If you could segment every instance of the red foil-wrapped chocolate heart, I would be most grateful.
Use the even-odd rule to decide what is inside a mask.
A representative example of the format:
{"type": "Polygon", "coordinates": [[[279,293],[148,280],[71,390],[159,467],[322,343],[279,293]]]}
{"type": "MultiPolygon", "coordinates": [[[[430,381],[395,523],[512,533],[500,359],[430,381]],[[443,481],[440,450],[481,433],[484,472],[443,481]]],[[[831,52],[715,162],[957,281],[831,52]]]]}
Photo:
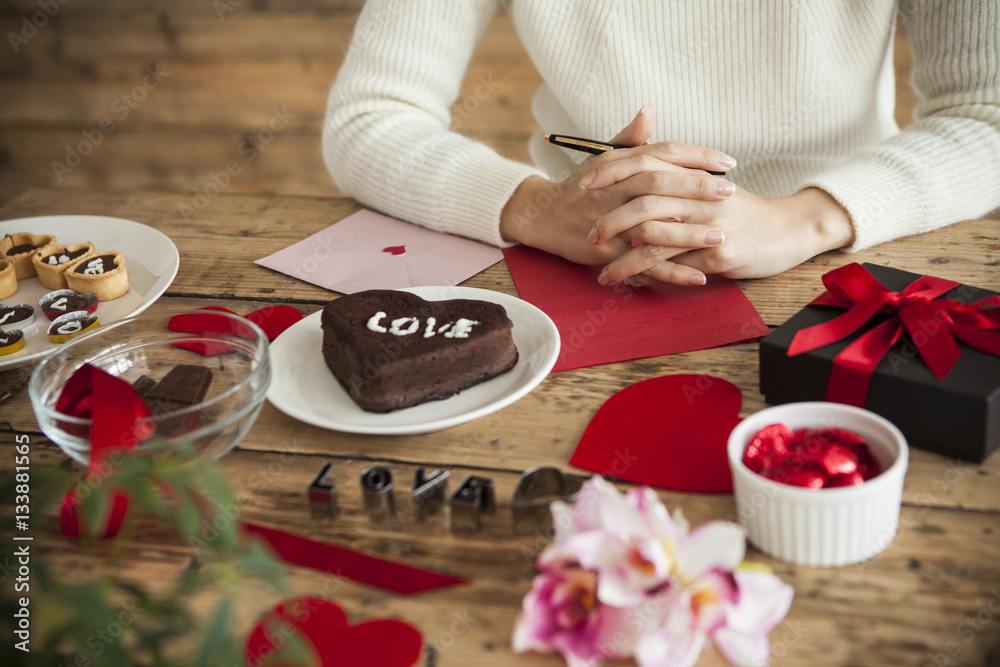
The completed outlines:
{"type": "Polygon", "coordinates": [[[793,431],[783,424],[770,424],[754,434],[743,456],[743,462],[752,471],[776,482],[813,489],[832,488],[861,484],[879,474],[879,467],[864,439],[856,433],[838,428],[800,429],[793,431]]]}

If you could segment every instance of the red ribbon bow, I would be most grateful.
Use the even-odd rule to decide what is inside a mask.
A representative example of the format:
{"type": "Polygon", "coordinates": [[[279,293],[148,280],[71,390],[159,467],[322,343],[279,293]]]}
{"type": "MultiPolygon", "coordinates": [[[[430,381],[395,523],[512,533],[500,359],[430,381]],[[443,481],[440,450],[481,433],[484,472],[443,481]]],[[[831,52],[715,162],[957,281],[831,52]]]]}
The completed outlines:
{"type": "Polygon", "coordinates": [[[978,350],[1000,356],[1000,333],[988,331],[1000,328],[1000,296],[990,296],[971,304],[937,297],[961,285],[957,282],[923,275],[899,293],[886,288],[861,264],[853,263],[828,272],[822,278],[827,291],[809,304],[847,308],[847,312],[830,321],[798,331],[789,346],[788,356],[795,356],[827,345],[849,336],[879,313],[893,315],[889,319],[868,331],[849,345],[834,358],[826,400],[863,407],[866,402],[872,372],[905,330],[932,373],[940,380],[950,372],[961,353],[956,339],[978,350]]]}

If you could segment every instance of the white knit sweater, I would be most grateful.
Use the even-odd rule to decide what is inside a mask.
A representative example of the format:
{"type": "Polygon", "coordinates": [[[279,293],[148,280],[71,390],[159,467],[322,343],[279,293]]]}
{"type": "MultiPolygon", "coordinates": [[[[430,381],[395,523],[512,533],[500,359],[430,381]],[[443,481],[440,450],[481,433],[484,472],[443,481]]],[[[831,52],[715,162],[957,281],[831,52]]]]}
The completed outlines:
{"type": "MultiPolygon", "coordinates": [[[[521,39],[545,82],[535,97],[533,109],[542,131],[609,139],[646,103],[654,103],[658,119],[653,141],[673,140],[720,149],[740,161],[730,178],[756,195],[785,196],[812,185],[827,191],[849,211],[856,230],[854,250],[983,215],[1000,205],[1000,0],[899,0],[876,0],[507,0],[504,4],[521,39]],[[916,121],[901,132],[894,121],[893,28],[896,20],[906,20],[914,56],[914,85],[923,98],[915,111],[916,121]]],[[[503,158],[488,147],[449,130],[449,109],[456,99],[472,51],[496,11],[497,0],[368,0],[359,18],[351,47],[330,94],[323,139],[324,158],[340,189],[366,205],[427,227],[503,246],[498,229],[500,211],[521,181],[533,173],[556,178],[585,156],[532,140],[532,157],[545,171],[503,158]]]]}

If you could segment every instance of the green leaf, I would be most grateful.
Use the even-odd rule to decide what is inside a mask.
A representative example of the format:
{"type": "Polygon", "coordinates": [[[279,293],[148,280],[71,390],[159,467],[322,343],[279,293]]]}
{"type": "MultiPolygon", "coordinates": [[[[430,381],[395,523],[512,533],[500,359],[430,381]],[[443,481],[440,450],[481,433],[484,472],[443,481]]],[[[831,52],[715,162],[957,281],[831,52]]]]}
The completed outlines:
{"type": "Polygon", "coordinates": [[[102,535],[109,515],[110,503],[109,493],[110,485],[106,483],[101,483],[84,498],[79,501],[77,507],[77,515],[81,523],[81,534],[90,537],[96,537],[102,535]]]}
{"type": "Polygon", "coordinates": [[[213,618],[206,631],[195,664],[199,667],[212,667],[216,664],[225,664],[217,659],[229,652],[224,645],[228,637],[227,632],[232,606],[232,599],[227,597],[219,603],[213,618]]]}

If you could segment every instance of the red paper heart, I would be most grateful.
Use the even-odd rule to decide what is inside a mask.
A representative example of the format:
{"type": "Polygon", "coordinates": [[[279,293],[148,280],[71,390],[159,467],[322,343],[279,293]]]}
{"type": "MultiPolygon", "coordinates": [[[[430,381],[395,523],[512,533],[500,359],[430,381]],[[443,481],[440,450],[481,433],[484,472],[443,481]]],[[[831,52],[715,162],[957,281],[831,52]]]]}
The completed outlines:
{"type": "MultiPolygon", "coordinates": [[[[168,327],[171,331],[218,336],[233,336],[248,339],[253,339],[253,331],[239,320],[207,312],[177,314],[169,320],[168,327]]],[[[263,307],[242,317],[261,327],[270,342],[281,333],[293,324],[303,318],[302,313],[293,307],[286,305],[263,307]]],[[[230,352],[233,348],[223,342],[173,342],[175,346],[197,352],[205,356],[213,356],[230,352]]],[[[241,317],[236,313],[226,308],[215,306],[208,306],[199,310],[222,312],[241,317]]]]}
{"type": "Polygon", "coordinates": [[[403,255],[406,251],[404,244],[399,246],[391,246],[383,248],[383,252],[391,254],[396,256],[403,255]]]}
{"type": "Polygon", "coordinates": [[[330,600],[314,597],[303,597],[281,603],[265,614],[248,637],[245,654],[247,666],[252,667],[265,663],[270,667],[291,667],[292,663],[283,661],[282,657],[289,644],[287,636],[290,632],[296,633],[314,653],[314,659],[307,664],[313,667],[413,667],[420,658],[423,645],[421,634],[416,628],[402,621],[389,619],[377,619],[349,626],[345,612],[330,600]]]}
{"type": "Polygon", "coordinates": [[[627,481],[675,491],[709,493],[733,493],[732,481],[727,455],[727,438],[740,419],[738,415],[742,402],[741,392],[735,385],[721,378],[705,375],[681,374],[649,379],[632,385],[611,396],[599,410],[586,429],[570,463],[586,470],[627,481]]]}
{"type": "Polygon", "coordinates": [[[245,318],[261,327],[269,341],[273,341],[279,335],[290,326],[303,319],[302,313],[294,307],[287,305],[276,305],[262,308],[247,314],[245,318]]]}

